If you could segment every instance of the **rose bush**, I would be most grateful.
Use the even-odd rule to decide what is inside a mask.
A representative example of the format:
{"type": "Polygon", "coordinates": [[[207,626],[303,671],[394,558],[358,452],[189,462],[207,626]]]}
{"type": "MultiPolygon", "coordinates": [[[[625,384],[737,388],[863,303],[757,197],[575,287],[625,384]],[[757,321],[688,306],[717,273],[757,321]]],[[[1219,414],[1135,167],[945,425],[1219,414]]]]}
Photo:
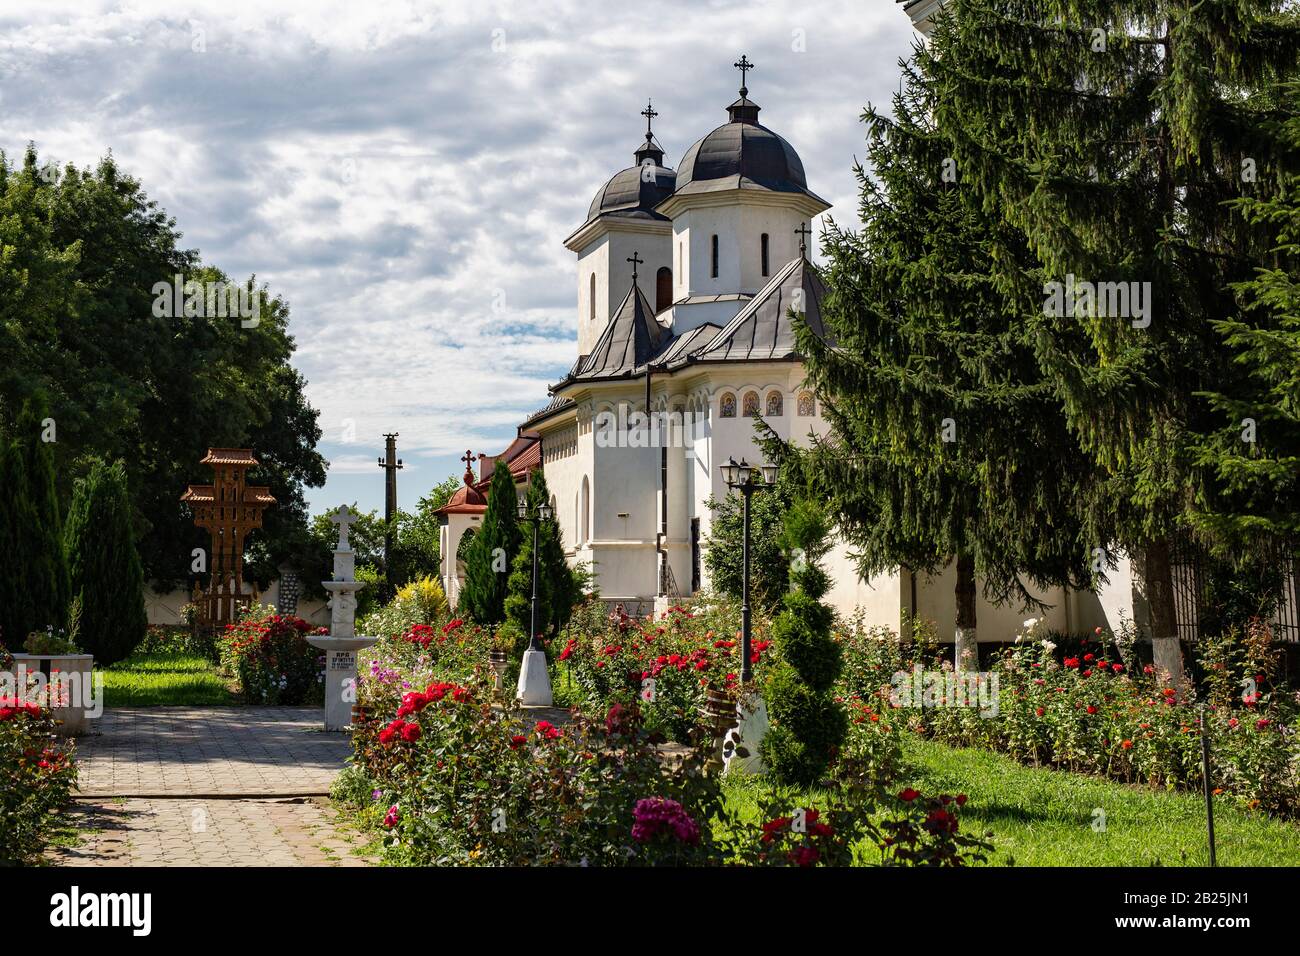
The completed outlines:
{"type": "MultiPolygon", "coordinates": [[[[739,688],[741,641],[734,625],[739,616],[729,604],[710,604],[691,609],[675,605],[659,619],[632,617],[624,613],[607,614],[599,601],[590,601],[576,609],[564,642],[555,656],[561,681],[573,681],[579,707],[601,713],[616,703],[638,702],[647,730],[684,744],[693,741],[705,724],[702,709],[710,688],[734,695],[739,688]]],[[[756,677],[765,669],[771,644],[765,622],[756,621],[752,637],[751,658],[756,677]]]]}
{"type": "Polygon", "coordinates": [[[716,783],[701,772],[702,758],[693,754],[667,775],[634,708],[613,708],[600,720],[577,719],[563,727],[492,709],[487,684],[438,681],[402,692],[391,718],[376,716],[353,729],[354,766],[372,786],[369,803],[383,812],[385,851],[391,861],[404,864],[511,865],[566,864],[615,865],[700,862],[709,858],[709,831],[697,822],[707,819],[717,805],[716,783]]]}
{"type": "Polygon", "coordinates": [[[237,678],[241,697],[248,703],[278,705],[318,704],[323,702],[324,653],[307,642],[306,635],[328,633],[327,628],[317,628],[300,618],[280,615],[268,607],[252,607],[235,624],[227,624],[221,640],[221,663],[225,670],[237,678]]]}
{"type": "Polygon", "coordinates": [[[38,857],[45,846],[50,825],[60,810],[67,804],[76,781],[73,743],[55,736],[56,724],[50,712],[36,704],[0,695],[0,865],[29,863],[38,857]]]}

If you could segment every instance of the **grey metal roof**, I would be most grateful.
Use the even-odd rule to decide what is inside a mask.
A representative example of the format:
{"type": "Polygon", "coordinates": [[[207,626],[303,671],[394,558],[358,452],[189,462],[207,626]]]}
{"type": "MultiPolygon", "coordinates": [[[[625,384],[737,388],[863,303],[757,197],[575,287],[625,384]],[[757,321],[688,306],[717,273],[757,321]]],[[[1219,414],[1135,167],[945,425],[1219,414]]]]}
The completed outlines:
{"type": "Polygon", "coordinates": [[[758,189],[788,193],[802,193],[817,197],[808,189],[803,165],[793,147],[780,136],[755,121],[734,121],[718,127],[689,148],[683,158],[677,171],[675,194],[689,194],[730,189],[758,189]]]}
{"type": "Polygon", "coordinates": [[[556,395],[552,397],[547,405],[526,417],[519,427],[520,432],[525,430],[530,426],[539,422],[567,408],[576,404],[570,397],[556,395]]]}
{"type": "Polygon", "coordinates": [[[792,309],[803,315],[814,334],[829,342],[820,313],[820,304],[826,293],[825,285],[812,264],[803,255],[784,266],[760,293],[747,303],[727,325],[698,350],[682,356],[682,362],[737,361],[765,361],[797,358],[795,328],[788,312],[792,309]]]}
{"type": "Polygon", "coordinates": [[[671,336],[669,331],[656,320],[654,310],[635,281],[627,295],[589,354],[581,356],[569,374],[568,379],[606,379],[630,376],[658,351],[671,336]]]}
{"type": "Polygon", "coordinates": [[[673,194],[678,174],[671,169],[656,163],[647,168],[653,172],[653,176],[646,175],[641,166],[633,166],[616,173],[598,190],[589,207],[587,222],[606,216],[655,220],[667,220],[665,216],[654,211],[657,205],[673,194]]]}
{"type": "Polygon", "coordinates": [[[653,365],[671,365],[683,356],[706,347],[721,330],[721,327],[713,323],[705,323],[673,337],[665,342],[659,353],[651,359],[653,365]]]}

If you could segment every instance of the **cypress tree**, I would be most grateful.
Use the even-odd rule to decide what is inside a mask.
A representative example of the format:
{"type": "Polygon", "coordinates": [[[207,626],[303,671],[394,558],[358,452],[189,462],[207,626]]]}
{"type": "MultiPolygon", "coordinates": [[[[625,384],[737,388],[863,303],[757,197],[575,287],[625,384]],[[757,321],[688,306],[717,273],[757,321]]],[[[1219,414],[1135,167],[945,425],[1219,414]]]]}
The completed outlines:
{"type": "Polygon", "coordinates": [[[955,567],[955,658],[962,669],[975,667],[978,585],[992,602],[1039,606],[1034,593],[1055,585],[1090,586],[1086,527],[1103,521],[1092,470],[1069,433],[1054,383],[1042,374],[1023,315],[1033,306],[1033,290],[1022,275],[1004,282],[994,265],[999,260],[1033,263],[1022,234],[983,212],[976,197],[952,176],[952,143],[933,117],[942,91],[930,59],[919,56],[903,66],[903,85],[890,118],[870,106],[864,114],[870,174],[859,164],[861,231],[851,231],[831,222],[825,241],[827,294],[820,306],[833,345],[801,328],[799,345],[833,432],[812,451],[813,483],[832,503],[840,530],[854,547],[863,576],[902,566],[918,575],[955,567]]]}
{"type": "Polygon", "coordinates": [[[70,585],[63,543],[63,515],[58,498],[52,450],[45,438],[45,423],[49,413],[44,394],[38,393],[25,404],[17,425],[17,445],[24,474],[29,513],[32,523],[26,535],[30,545],[24,550],[27,588],[32,607],[34,628],[49,626],[61,628],[67,627],[70,585]]]}
{"type": "Polygon", "coordinates": [[[144,635],[147,625],[143,591],[144,581],[132,523],[131,503],[124,466],[120,461],[110,466],[96,458],[87,475],[76,483],[65,532],[73,604],[80,604],[80,645],[95,656],[98,665],[108,666],[129,656],[144,635]]]}
{"type": "MultiPolygon", "coordinates": [[[[550,519],[542,521],[538,529],[538,627],[545,636],[552,637],[568,622],[574,606],[581,597],[579,583],[565,558],[561,531],[554,513],[550,519]]],[[[528,634],[531,616],[532,572],[532,528],[530,522],[520,524],[521,545],[508,582],[509,595],[506,600],[506,616],[523,634],[528,634]]],[[[529,513],[535,515],[543,504],[550,504],[550,494],[541,467],[532,471],[525,500],[529,513]]]]}
{"type": "Polygon", "coordinates": [[[30,505],[21,450],[16,442],[0,435],[0,642],[11,651],[21,651],[27,634],[36,627],[36,610],[28,584],[28,559],[31,552],[34,512],[30,505]]]}
{"type": "Polygon", "coordinates": [[[508,578],[515,558],[520,551],[521,537],[517,514],[517,498],[514,479],[504,462],[497,462],[489,489],[487,507],[481,524],[466,553],[466,579],[460,595],[459,607],[478,623],[489,626],[499,624],[505,620],[505,604],[508,593],[508,578]]]}
{"type": "Polygon", "coordinates": [[[831,583],[820,562],[828,549],[829,522],[821,506],[810,499],[796,500],[787,513],[781,539],[788,552],[796,557],[790,568],[791,589],[784,598],[782,611],[773,621],[772,636],[779,654],[763,690],[770,717],[770,726],[758,748],[765,764],[779,782],[800,786],[814,786],[824,774],[847,731],[847,718],[831,692],[842,665],[840,646],[832,639],[833,610],[820,601],[831,583]]]}
{"type": "MultiPolygon", "coordinates": [[[[935,122],[950,138],[960,181],[980,196],[984,210],[1024,233],[1041,270],[1043,305],[1030,319],[1040,361],[1060,387],[1070,427],[1105,476],[1118,521],[1116,543],[1132,555],[1147,597],[1160,665],[1180,673],[1170,561],[1199,477],[1186,450],[1190,435],[1205,431],[1209,406],[1199,395],[1211,386],[1235,395],[1244,370],[1230,362],[1212,323],[1235,312],[1231,285],[1248,279],[1266,247],[1265,234],[1229,202],[1245,195],[1271,195],[1295,157],[1278,137],[1274,121],[1295,109],[1268,97],[1275,83],[1295,76],[1300,27],[1280,0],[1230,0],[1222,3],[1150,0],[952,0],[918,59],[944,93],[934,101],[935,122]]],[[[1024,274],[1015,260],[996,260],[999,270],[1024,274]]]]}

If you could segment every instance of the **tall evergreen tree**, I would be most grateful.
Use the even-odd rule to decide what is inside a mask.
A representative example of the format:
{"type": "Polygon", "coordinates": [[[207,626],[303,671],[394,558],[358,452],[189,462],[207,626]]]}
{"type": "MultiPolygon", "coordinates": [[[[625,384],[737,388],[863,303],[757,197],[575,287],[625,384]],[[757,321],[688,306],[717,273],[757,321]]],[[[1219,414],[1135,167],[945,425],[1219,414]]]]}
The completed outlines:
{"type": "Polygon", "coordinates": [[[30,547],[34,516],[26,490],[26,476],[18,443],[0,434],[0,641],[10,651],[21,651],[27,634],[37,626],[35,607],[27,585],[27,557],[30,547]]]}
{"type": "Polygon", "coordinates": [[[107,666],[128,657],[145,634],[147,623],[143,593],[144,582],[132,521],[131,501],[125,468],[120,461],[111,466],[97,459],[75,488],[65,534],[73,602],[80,605],[80,645],[95,656],[98,665],[107,666]]]}
{"type": "Polygon", "coordinates": [[[917,575],[955,567],[955,654],[958,667],[976,666],[977,583],[994,602],[1035,605],[1033,593],[1058,584],[1086,586],[1091,582],[1085,526],[1100,519],[1091,507],[1095,491],[1088,463],[1071,438],[1053,384],[1042,376],[1022,317],[1033,298],[1026,281],[1000,282],[993,264],[998,258],[1025,262],[1029,257],[1022,235],[984,213],[975,197],[953,178],[951,142],[932,119],[941,89],[925,59],[903,64],[904,81],[891,118],[870,107],[865,113],[870,174],[859,164],[861,232],[830,224],[826,238],[828,291],[820,309],[833,346],[803,328],[799,343],[833,433],[813,450],[813,486],[830,496],[841,530],[856,550],[863,576],[902,565],[917,575]]]}
{"type": "MultiPolygon", "coordinates": [[[[579,595],[573,572],[565,559],[561,531],[554,513],[550,519],[541,522],[538,531],[538,630],[548,637],[553,636],[567,623],[579,595]]],[[[533,538],[531,523],[523,522],[520,526],[521,542],[508,583],[508,596],[505,604],[506,616],[525,634],[529,633],[531,614],[533,538]]],[[[541,505],[550,503],[550,494],[541,467],[532,471],[525,500],[529,515],[536,515],[541,505]]]]}
{"type": "MultiPolygon", "coordinates": [[[[1188,520],[1218,556],[1238,560],[1263,546],[1273,551],[1294,552],[1300,545],[1300,176],[1289,176],[1283,192],[1275,197],[1241,197],[1235,205],[1251,222],[1265,225],[1277,236],[1271,262],[1257,270],[1255,276],[1234,286],[1242,306],[1238,316],[1214,323],[1232,361],[1246,372],[1234,396],[1216,388],[1206,396],[1222,428],[1193,438],[1193,463],[1205,472],[1188,520]]],[[[1295,152],[1300,155],[1300,118],[1292,117],[1283,132],[1295,152]]],[[[1300,103],[1300,83],[1294,83],[1283,94],[1300,103]]]]}
{"type": "MultiPolygon", "coordinates": [[[[1197,477],[1185,451],[1189,433],[1205,429],[1208,404],[1197,396],[1213,383],[1233,395],[1244,370],[1230,362],[1212,322],[1235,313],[1231,284],[1249,279],[1266,246],[1264,233],[1227,201],[1249,194],[1270,195],[1295,157],[1277,135],[1274,121],[1295,107],[1271,104],[1266,91],[1294,74],[1300,33],[1283,0],[1013,0],[951,0],[918,60],[944,92],[935,102],[934,119],[951,139],[959,180],[980,195],[984,209],[1023,232],[1041,268],[1043,307],[1030,317],[1039,358],[1061,389],[1071,428],[1105,475],[1118,520],[1116,542],[1133,556],[1150,608],[1150,627],[1161,665],[1180,674],[1170,559],[1197,477]]],[[[998,269],[1024,275],[1019,261],[996,259],[998,269]]]]}
{"type": "Polygon", "coordinates": [[[517,513],[518,500],[513,477],[504,462],[498,462],[493,472],[485,515],[466,554],[466,580],[460,594],[459,607],[479,624],[496,625],[504,621],[509,575],[515,558],[520,550],[521,536],[517,513]]]}
{"type": "Polygon", "coordinates": [[[44,394],[39,392],[25,404],[16,428],[21,465],[25,475],[25,490],[32,523],[25,536],[27,544],[21,554],[26,570],[25,581],[32,607],[34,627],[66,628],[70,596],[70,586],[63,540],[63,515],[57,492],[51,443],[57,439],[57,424],[50,419],[44,394]]]}

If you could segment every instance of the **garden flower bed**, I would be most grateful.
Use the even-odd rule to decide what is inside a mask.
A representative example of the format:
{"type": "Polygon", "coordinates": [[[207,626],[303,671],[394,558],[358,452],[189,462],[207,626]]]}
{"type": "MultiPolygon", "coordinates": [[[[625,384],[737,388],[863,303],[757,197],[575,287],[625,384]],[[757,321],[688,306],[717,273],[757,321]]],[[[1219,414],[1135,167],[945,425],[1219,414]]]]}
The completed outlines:
{"type": "Polygon", "coordinates": [[[73,742],[55,736],[56,722],[48,708],[0,695],[0,865],[29,863],[38,858],[48,841],[49,831],[59,812],[68,802],[76,781],[73,742]]]}
{"type": "MultiPolygon", "coordinates": [[[[611,614],[595,602],[577,610],[570,628],[549,649],[557,695],[573,706],[571,721],[559,727],[492,701],[492,631],[458,619],[411,625],[363,654],[353,761],[335,793],[381,835],[387,859],[398,864],[523,865],[537,863],[741,865],[960,865],[988,860],[990,844],[960,828],[966,801],[957,788],[922,785],[906,754],[918,739],[998,751],[1026,764],[1174,790],[1200,787],[1198,709],[1168,693],[1141,664],[1096,634],[1065,650],[1028,632],[993,664],[997,693],[993,712],[953,706],[913,706],[894,695],[896,678],[917,667],[947,675],[946,650],[923,639],[902,645],[895,636],[842,623],[836,631],[846,661],[834,693],[848,720],[848,733],[825,781],[801,792],[765,785],[738,801],[736,787],[705,770],[711,740],[702,708],[709,690],[737,690],[740,660],[732,607],[675,608],[658,621],[611,614]],[[665,762],[658,744],[677,740],[679,759],[665,762]]],[[[1294,697],[1271,685],[1272,665],[1253,651],[1225,667],[1208,708],[1215,790],[1244,808],[1291,816],[1296,808],[1294,697]],[[1243,701],[1229,689],[1245,669],[1259,679],[1243,701]]],[[[759,674],[777,660],[766,621],[757,621],[754,648],[759,674]]]]}

